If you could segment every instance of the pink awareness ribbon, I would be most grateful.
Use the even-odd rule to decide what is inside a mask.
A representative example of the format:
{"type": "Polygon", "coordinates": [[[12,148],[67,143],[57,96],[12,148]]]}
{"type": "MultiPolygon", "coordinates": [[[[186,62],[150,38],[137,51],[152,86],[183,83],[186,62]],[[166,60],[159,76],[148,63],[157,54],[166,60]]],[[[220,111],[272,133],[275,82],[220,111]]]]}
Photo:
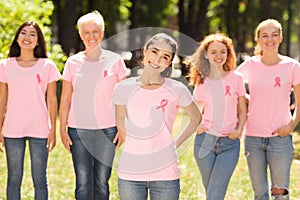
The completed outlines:
{"type": "Polygon", "coordinates": [[[41,78],[39,74],[36,74],[36,77],[37,79],[39,85],[41,81],[41,78]]]}
{"type": "Polygon", "coordinates": [[[103,74],[104,72],[104,77],[107,77],[108,75],[108,70],[104,70],[103,74]]]}
{"type": "Polygon", "coordinates": [[[160,106],[159,106],[155,109],[159,109],[162,108],[163,111],[165,111],[165,106],[167,106],[168,102],[166,99],[165,99],[161,100],[161,102],[160,106]]]}
{"type": "Polygon", "coordinates": [[[228,84],[225,88],[225,95],[227,95],[231,96],[230,90],[230,86],[228,84]]]}
{"type": "Polygon", "coordinates": [[[279,86],[277,87],[281,87],[280,80],[281,82],[280,77],[276,77],[275,79],[275,83],[274,87],[279,86]]]}

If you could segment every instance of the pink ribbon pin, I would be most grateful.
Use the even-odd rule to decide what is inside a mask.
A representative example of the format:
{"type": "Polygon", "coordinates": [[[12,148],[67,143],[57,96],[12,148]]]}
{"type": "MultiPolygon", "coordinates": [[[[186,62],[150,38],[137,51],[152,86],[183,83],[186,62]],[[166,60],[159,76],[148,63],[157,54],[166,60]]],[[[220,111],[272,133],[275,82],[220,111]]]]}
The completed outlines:
{"type": "Polygon", "coordinates": [[[164,112],[165,110],[165,106],[167,106],[168,102],[166,99],[163,99],[161,102],[160,106],[159,106],[155,109],[160,109],[161,107],[164,112]]]}
{"type": "Polygon", "coordinates": [[[279,86],[277,87],[281,87],[280,80],[281,82],[280,77],[276,77],[275,79],[275,83],[274,87],[279,86]]]}
{"type": "Polygon", "coordinates": [[[104,72],[104,77],[107,77],[108,75],[108,70],[104,70],[103,74],[104,72]]]}
{"type": "Polygon", "coordinates": [[[230,86],[228,84],[225,88],[225,95],[227,95],[231,96],[230,90],[230,86]]]}
{"type": "Polygon", "coordinates": [[[41,78],[39,74],[36,74],[36,77],[37,79],[39,85],[41,81],[41,78]]]}

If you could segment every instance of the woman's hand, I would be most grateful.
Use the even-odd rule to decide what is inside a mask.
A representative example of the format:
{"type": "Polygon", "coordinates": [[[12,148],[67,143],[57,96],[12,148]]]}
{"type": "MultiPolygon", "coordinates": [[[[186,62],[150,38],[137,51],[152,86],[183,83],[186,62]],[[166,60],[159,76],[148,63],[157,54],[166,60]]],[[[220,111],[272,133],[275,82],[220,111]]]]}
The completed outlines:
{"type": "Polygon", "coordinates": [[[4,136],[1,132],[0,135],[0,152],[2,152],[3,154],[5,145],[4,139],[4,136]]]}
{"type": "Polygon", "coordinates": [[[205,132],[209,130],[202,125],[201,125],[197,128],[196,132],[198,135],[203,134],[201,133],[205,132]]]}
{"type": "Polygon", "coordinates": [[[293,120],[290,120],[292,121],[288,124],[277,129],[273,134],[273,135],[275,134],[279,134],[277,135],[281,137],[285,137],[287,136],[291,133],[292,133],[294,129],[293,120]]]}
{"type": "Polygon", "coordinates": [[[114,144],[116,144],[116,148],[115,148],[117,151],[124,142],[126,138],[126,134],[124,132],[120,131],[118,131],[113,141],[114,144]]]}
{"type": "Polygon", "coordinates": [[[56,134],[55,130],[51,129],[49,135],[48,134],[47,147],[49,152],[51,152],[54,148],[56,145],[56,134]]]}
{"type": "Polygon", "coordinates": [[[227,134],[223,134],[226,135],[228,137],[230,138],[228,139],[234,140],[239,139],[241,137],[242,133],[242,131],[240,130],[237,130],[230,132],[227,134]]]}
{"type": "Polygon", "coordinates": [[[60,130],[61,140],[64,146],[69,153],[71,153],[70,149],[70,145],[73,145],[72,141],[69,136],[69,134],[65,131],[67,130],[60,130]]]}

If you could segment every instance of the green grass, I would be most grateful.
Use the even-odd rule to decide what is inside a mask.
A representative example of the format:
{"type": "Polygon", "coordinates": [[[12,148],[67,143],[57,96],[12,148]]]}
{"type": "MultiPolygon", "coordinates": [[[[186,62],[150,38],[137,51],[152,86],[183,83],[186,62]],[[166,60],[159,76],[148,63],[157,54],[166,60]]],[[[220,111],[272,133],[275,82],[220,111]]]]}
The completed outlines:
{"type": "MultiPolygon", "coordinates": [[[[55,149],[50,153],[48,167],[48,172],[49,192],[50,200],[70,200],[74,199],[75,181],[75,177],[72,164],[71,155],[63,148],[58,133],[57,144],[55,149]]],[[[200,200],[205,199],[205,195],[201,180],[200,174],[193,157],[193,136],[178,150],[179,158],[179,162],[181,173],[181,189],[180,200],[200,200]]],[[[245,157],[243,154],[243,144],[242,147],[239,162],[229,184],[225,200],[247,200],[253,199],[253,194],[249,178],[245,157]]],[[[27,150],[25,160],[24,174],[22,188],[22,199],[27,200],[33,199],[33,190],[30,169],[30,159],[27,150]]],[[[295,159],[292,164],[290,189],[291,191],[291,200],[300,200],[300,161],[295,159]]],[[[5,199],[6,181],[6,165],[5,154],[0,154],[0,199],[5,199]]],[[[111,192],[111,200],[118,200],[117,183],[117,174],[116,167],[120,152],[118,150],[116,157],[110,182],[111,192]]],[[[300,137],[299,133],[294,133],[295,152],[300,152],[300,137]]],[[[178,117],[174,128],[175,131],[180,129],[184,123],[186,119],[178,117]]]]}

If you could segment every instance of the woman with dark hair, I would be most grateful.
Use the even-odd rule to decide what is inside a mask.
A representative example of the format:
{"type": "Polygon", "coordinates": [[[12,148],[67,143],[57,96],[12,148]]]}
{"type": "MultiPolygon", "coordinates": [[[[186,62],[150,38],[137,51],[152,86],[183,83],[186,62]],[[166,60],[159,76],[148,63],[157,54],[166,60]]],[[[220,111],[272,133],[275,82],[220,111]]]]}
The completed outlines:
{"type": "Polygon", "coordinates": [[[174,200],[179,198],[180,189],[180,185],[179,181],[180,175],[177,158],[176,147],[180,146],[196,129],[201,119],[201,115],[193,101],[191,94],[185,85],[175,80],[168,78],[171,74],[172,63],[177,47],[176,41],[168,35],[163,33],[159,33],[151,38],[145,45],[143,51],[143,71],[141,75],[137,77],[133,77],[122,81],[116,86],[113,97],[113,103],[115,104],[117,125],[119,134],[125,141],[120,159],[118,173],[119,196],[121,200],[146,200],[149,192],[151,200],[174,200]],[[172,129],[179,107],[182,107],[187,114],[190,120],[187,125],[176,138],[174,142],[172,135],[172,129]]]}
{"type": "Polygon", "coordinates": [[[42,32],[37,23],[29,21],[22,24],[18,29],[9,50],[8,58],[1,62],[0,67],[0,141],[5,148],[8,169],[7,184],[7,200],[14,200],[21,199],[21,194],[20,190],[22,181],[26,140],[29,144],[31,163],[31,169],[35,192],[35,199],[42,200],[48,199],[48,191],[46,171],[47,167],[48,153],[56,146],[56,118],[57,112],[56,81],[60,79],[60,74],[56,66],[51,60],[47,58],[46,47],[42,32]]]}

